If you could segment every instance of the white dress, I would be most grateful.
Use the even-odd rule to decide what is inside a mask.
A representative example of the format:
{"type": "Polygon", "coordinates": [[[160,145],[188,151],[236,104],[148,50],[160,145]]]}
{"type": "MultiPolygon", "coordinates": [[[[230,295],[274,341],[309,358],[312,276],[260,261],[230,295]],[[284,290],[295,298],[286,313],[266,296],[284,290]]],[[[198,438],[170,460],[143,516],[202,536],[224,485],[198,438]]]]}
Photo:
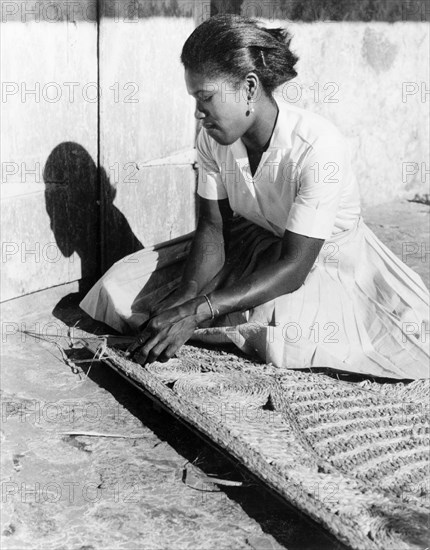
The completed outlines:
{"type": "MultiPolygon", "coordinates": [[[[427,378],[429,374],[429,293],[420,277],[393,254],[366,225],[361,216],[359,190],[351,165],[347,143],[336,127],[323,117],[277,100],[279,112],[268,150],[263,155],[254,177],[250,173],[246,148],[240,139],[228,147],[220,145],[202,128],[197,140],[199,172],[198,195],[210,200],[228,199],[236,216],[233,232],[234,269],[223,282],[227,284],[258,269],[259,262],[267,262],[267,250],[271,250],[272,262],[279,258],[281,239],[285,230],[326,240],[304,283],[299,289],[248,311],[233,313],[216,319],[209,328],[197,329],[193,338],[205,342],[233,342],[246,353],[256,353],[265,361],[284,368],[304,369],[320,367],[386,378],[407,379],[427,378]]],[[[92,289],[81,303],[81,307],[93,317],[122,332],[135,329],[148,317],[144,307],[172,290],[181,277],[154,286],[153,270],[164,261],[155,251],[152,258],[143,250],[115,264],[92,289]]],[[[186,253],[186,242],[178,245],[181,252],[186,253]]]]}

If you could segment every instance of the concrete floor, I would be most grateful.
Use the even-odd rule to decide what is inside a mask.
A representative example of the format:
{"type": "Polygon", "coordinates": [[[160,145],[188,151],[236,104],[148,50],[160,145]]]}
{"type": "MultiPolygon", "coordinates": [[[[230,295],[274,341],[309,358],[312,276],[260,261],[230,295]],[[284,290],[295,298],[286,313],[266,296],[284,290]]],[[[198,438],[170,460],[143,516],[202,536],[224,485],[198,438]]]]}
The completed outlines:
{"type": "MultiPolygon", "coordinates": [[[[2,504],[1,527],[3,548],[54,550],[129,549],[248,548],[261,549],[342,549],[341,545],[299,513],[279,501],[262,486],[254,484],[244,487],[221,488],[199,482],[199,473],[214,474],[218,477],[246,481],[246,474],[165,412],[154,407],[151,402],[102,363],[80,363],[78,371],[66,364],[52,339],[38,341],[18,331],[30,330],[45,334],[64,333],[80,319],[84,330],[95,326],[77,308],[78,295],[63,287],[4,304],[2,315],[2,451],[2,504]],[[75,436],[69,433],[79,431],[121,435],[126,437],[75,436]],[[188,478],[188,483],[183,482],[183,468],[188,461],[188,478]]],[[[380,238],[421,276],[428,287],[430,282],[429,263],[429,210],[427,205],[402,201],[364,210],[364,219],[380,238]]],[[[74,361],[88,358],[88,351],[76,349],[66,352],[74,361]]]]}

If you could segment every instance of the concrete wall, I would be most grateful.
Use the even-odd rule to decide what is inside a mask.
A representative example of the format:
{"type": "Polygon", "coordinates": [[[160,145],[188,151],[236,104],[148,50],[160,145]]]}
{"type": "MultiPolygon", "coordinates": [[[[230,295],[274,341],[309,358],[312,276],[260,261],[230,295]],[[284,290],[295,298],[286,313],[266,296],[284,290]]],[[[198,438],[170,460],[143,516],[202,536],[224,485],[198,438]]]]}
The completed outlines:
{"type": "MultiPolygon", "coordinates": [[[[100,67],[101,88],[107,92],[101,96],[100,136],[100,163],[110,180],[110,187],[115,193],[114,206],[125,216],[132,234],[146,247],[184,235],[195,228],[194,202],[196,174],[192,166],[195,132],[194,105],[186,90],[179,55],[183,44],[195,26],[192,18],[139,18],[135,24],[122,24],[111,18],[101,20],[100,67]]],[[[107,268],[117,259],[123,257],[127,244],[116,229],[112,227],[111,210],[111,190],[104,194],[103,234],[106,240],[103,247],[103,269],[107,268]],[[111,231],[117,234],[116,241],[111,231]]]]}
{"type": "Polygon", "coordinates": [[[194,105],[186,93],[179,57],[180,47],[204,13],[200,0],[185,0],[134,4],[103,0],[82,0],[72,3],[63,0],[58,2],[2,2],[2,91],[1,200],[2,260],[1,301],[69,282],[82,281],[86,287],[115,261],[130,252],[183,235],[195,228],[195,176],[193,151],[195,132],[194,105]],[[101,17],[97,25],[97,9],[101,17]]]}
{"type": "MultiPolygon", "coordinates": [[[[178,58],[183,41],[206,13],[204,2],[191,18],[187,1],[182,2],[184,17],[150,17],[146,14],[106,13],[97,27],[95,0],[84,0],[85,14],[71,18],[48,12],[32,16],[19,12],[6,16],[2,10],[2,131],[1,160],[2,300],[72,281],[90,280],[117,259],[134,250],[180,236],[192,230],[195,222],[193,155],[194,132],[193,101],[187,95],[178,58]],[[98,104],[96,82],[100,83],[101,98],[98,104]],[[100,33],[99,63],[97,48],[98,29],[100,33]]],[[[336,23],[288,24],[294,36],[292,46],[300,56],[298,79],[279,91],[287,100],[330,117],[349,139],[364,204],[376,204],[399,197],[428,193],[428,93],[429,29],[425,23],[336,23]]],[[[108,0],[102,0],[101,13],[109,9],[108,0]]],[[[266,21],[271,25],[285,25],[285,21],[266,21]]],[[[53,3],[39,3],[43,8],[53,3]]]]}
{"type": "MultiPolygon", "coordinates": [[[[424,194],[429,193],[430,176],[428,172],[430,94],[429,75],[430,60],[429,45],[429,27],[427,23],[342,23],[318,22],[309,24],[291,23],[287,25],[293,35],[292,48],[299,56],[298,77],[278,90],[284,99],[325,116],[335,123],[349,140],[363,203],[369,205],[376,204],[399,197],[413,197],[415,193],[424,194]]],[[[265,21],[270,26],[286,25],[284,21],[265,21]]]]}
{"type": "MultiPolygon", "coordinates": [[[[93,101],[97,94],[97,25],[90,15],[87,20],[69,21],[50,12],[51,23],[44,12],[32,15],[24,11],[31,4],[6,2],[2,4],[1,47],[2,80],[1,201],[2,264],[1,299],[5,300],[41,289],[92,276],[97,270],[97,232],[98,222],[97,191],[97,98],[93,101]],[[18,11],[8,17],[4,9],[6,4],[18,11]]],[[[88,0],[88,7],[95,6],[94,0],[88,0]]]]}

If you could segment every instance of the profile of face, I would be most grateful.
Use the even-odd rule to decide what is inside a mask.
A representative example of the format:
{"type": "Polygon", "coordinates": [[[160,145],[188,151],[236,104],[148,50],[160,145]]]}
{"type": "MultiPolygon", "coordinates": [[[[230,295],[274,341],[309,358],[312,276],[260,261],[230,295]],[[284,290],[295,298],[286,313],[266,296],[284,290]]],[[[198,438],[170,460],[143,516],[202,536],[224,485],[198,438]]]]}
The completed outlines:
{"type": "Polygon", "coordinates": [[[188,93],[195,98],[196,102],[195,116],[202,124],[212,138],[222,145],[230,145],[243,136],[250,128],[253,122],[252,117],[247,116],[248,107],[247,100],[249,89],[249,84],[246,80],[236,89],[233,83],[224,78],[211,78],[186,68],[185,73],[185,80],[188,93]]]}

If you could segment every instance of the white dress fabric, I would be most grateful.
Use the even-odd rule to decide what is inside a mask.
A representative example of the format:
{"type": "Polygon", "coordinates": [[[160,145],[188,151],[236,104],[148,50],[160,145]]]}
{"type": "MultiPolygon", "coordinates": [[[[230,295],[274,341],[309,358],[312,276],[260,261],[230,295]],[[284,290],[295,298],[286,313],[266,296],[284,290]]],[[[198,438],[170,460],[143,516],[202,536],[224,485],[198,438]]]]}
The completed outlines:
{"type": "MultiPolygon", "coordinates": [[[[400,260],[379,240],[361,218],[358,186],[352,170],[346,141],[335,126],[320,116],[278,101],[279,114],[268,150],[263,156],[254,177],[250,174],[246,149],[240,139],[230,146],[218,145],[203,128],[197,139],[199,172],[198,195],[210,200],[227,199],[236,215],[232,230],[230,254],[224,270],[223,286],[279,258],[284,230],[326,240],[302,287],[246,312],[237,312],[217,318],[207,327],[196,330],[193,338],[202,342],[217,343],[232,342],[246,353],[257,354],[265,361],[279,367],[296,369],[325,368],[384,378],[407,379],[428,378],[430,357],[428,340],[430,299],[428,290],[419,275],[400,260]]],[[[156,252],[142,250],[115,264],[95,285],[81,303],[81,307],[91,316],[122,332],[135,331],[148,317],[148,306],[166,296],[179,283],[181,270],[176,268],[176,278],[157,281],[153,271],[172,261],[156,252]]],[[[179,257],[186,254],[188,243],[179,244],[179,257]]]]}
{"type": "Polygon", "coordinates": [[[196,145],[198,154],[199,174],[198,194],[204,198],[214,200],[228,198],[233,211],[260,226],[272,231],[275,235],[282,237],[286,229],[307,236],[326,239],[337,233],[352,227],[360,214],[360,198],[357,182],[351,166],[349,150],[346,140],[332,123],[316,114],[277,100],[279,113],[268,149],[263,154],[255,175],[251,175],[246,147],[240,139],[230,146],[222,146],[212,139],[204,128],[200,131],[196,145]]]}

